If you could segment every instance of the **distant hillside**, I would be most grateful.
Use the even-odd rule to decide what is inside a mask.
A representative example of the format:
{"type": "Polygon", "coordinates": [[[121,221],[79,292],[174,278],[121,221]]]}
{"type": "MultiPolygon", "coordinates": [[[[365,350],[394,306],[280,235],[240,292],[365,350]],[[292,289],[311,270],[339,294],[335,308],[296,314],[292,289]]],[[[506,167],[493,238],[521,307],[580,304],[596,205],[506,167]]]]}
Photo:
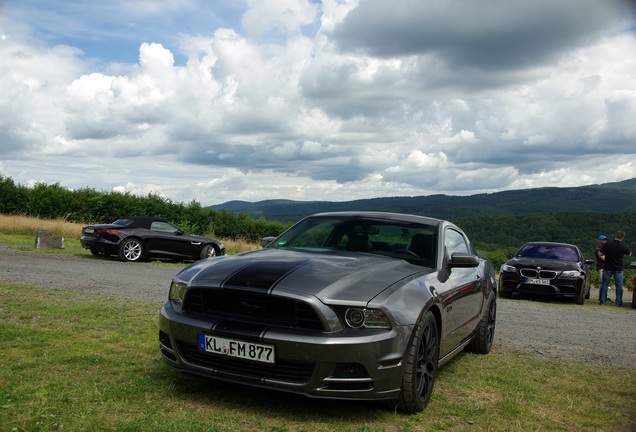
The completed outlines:
{"type": "Polygon", "coordinates": [[[538,213],[584,212],[615,213],[632,212],[636,211],[636,178],[620,182],[569,188],[539,188],[466,196],[435,195],[412,197],[392,197],[367,199],[344,202],[276,200],[266,200],[252,203],[243,201],[230,201],[223,204],[207,207],[216,210],[226,210],[234,212],[245,212],[252,217],[263,217],[268,220],[276,220],[284,222],[293,222],[313,213],[328,211],[356,210],[383,211],[424,215],[437,218],[455,220],[459,218],[491,216],[505,216],[538,213]]]}

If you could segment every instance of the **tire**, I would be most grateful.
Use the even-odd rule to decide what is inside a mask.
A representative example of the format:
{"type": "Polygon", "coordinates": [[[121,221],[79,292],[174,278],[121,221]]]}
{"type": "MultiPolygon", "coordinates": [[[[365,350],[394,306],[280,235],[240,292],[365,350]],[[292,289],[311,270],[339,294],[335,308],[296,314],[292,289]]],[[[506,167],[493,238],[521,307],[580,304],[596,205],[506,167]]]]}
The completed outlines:
{"type": "Polygon", "coordinates": [[[124,240],[120,246],[119,253],[119,257],[121,261],[128,262],[137,262],[142,260],[144,256],[144,247],[140,240],[136,238],[130,238],[125,240],[124,240]]]}
{"type": "Polygon", "coordinates": [[[491,292],[488,302],[487,309],[484,314],[478,325],[477,331],[475,336],[467,348],[468,351],[478,354],[487,354],[491,351],[494,338],[496,323],[496,311],[497,307],[495,294],[491,292]]]}
{"type": "Polygon", "coordinates": [[[580,291],[577,297],[574,299],[576,304],[579,305],[583,305],[585,302],[585,295],[586,297],[585,290],[585,285],[583,284],[582,283],[580,291]]]}
{"type": "Polygon", "coordinates": [[[204,259],[214,257],[217,255],[216,248],[212,245],[206,245],[201,251],[200,255],[200,259],[204,259]]]}
{"type": "Polygon", "coordinates": [[[512,292],[510,291],[505,291],[500,288],[499,289],[498,293],[499,297],[508,299],[512,298],[512,292]]]}
{"type": "Polygon", "coordinates": [[[437,322],[431,312],[427,311],[414,329],[412,340],[405,354],[404,362],[405,366],[402,382],[401,391],[398,397],[398,408],[402,411],[408,413],[414,413],[422,411],[427,405],[432,394],[438,366],[439,348],[439,339],[437,322]]]}

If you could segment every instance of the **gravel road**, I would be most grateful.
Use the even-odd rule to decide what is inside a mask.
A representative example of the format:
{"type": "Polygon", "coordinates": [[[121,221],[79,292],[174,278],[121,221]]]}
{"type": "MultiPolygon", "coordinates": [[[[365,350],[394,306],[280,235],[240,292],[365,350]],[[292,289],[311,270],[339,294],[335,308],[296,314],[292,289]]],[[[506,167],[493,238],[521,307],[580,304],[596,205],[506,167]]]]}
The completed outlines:
{"type": "MultiPolygon", "coordinates": [[[[493,352],[527,352],[546,357],[572,359],[609,366],[636,367],[636,309],[630,309],[628,300],[622,309],[610,304],[601,308],[591,306],[596,304],[597,293],[593,292],[592,297],[583,307],[557,302],[540,302],[523,299],[499,300],[495,341],[493,352]]],[[[0,280],[49,288],[56,288],[106,294],[158,303],[158,307],[165,301],[172,276],[182,269],[181,265],[160,265],[149,263],[125,263],[112,259],[98,259],[87,253],[86,257],[69,256],[12,250],[0,244],[0,280]]],[[[631,299],[631,292],[627,292],[624,300],[631,299]]]]}

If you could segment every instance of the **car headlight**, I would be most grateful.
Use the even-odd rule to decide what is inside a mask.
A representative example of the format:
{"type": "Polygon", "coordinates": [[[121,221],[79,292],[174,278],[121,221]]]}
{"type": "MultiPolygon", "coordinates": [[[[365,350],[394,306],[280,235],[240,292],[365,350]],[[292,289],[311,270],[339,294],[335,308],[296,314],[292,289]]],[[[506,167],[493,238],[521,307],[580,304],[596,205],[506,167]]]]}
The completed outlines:
{"type": "Polygon", "coordinates": [[[501,267],[500,272],[504,272],[517,273],[518,271],[516,267],[507,264],[503,264],[501,267]]]}
{"type": "Polygon", "coordinates": [[[169,299],[172,303],[174,308],[180,310],[182,305],[183,300],[185,296],[187,285],[186,283],[182,282],[173,281],[171,284],[169,294],[169,299]]]}
{"type": "Polygon", "coordinates": [[[383,311],[376,309],[348,308],[345,313],[344,317],[347,325],[352,328],[376,328],[390,329],[391,326],[387,316],[383,311]]]}
{"type": "Polygon", "coordinates": [[[570,271],[564,271],[561,273],[561,277],[577,277],[581,276],[581,272],[580,272],[576,270],[572,270],[570,271]]]}

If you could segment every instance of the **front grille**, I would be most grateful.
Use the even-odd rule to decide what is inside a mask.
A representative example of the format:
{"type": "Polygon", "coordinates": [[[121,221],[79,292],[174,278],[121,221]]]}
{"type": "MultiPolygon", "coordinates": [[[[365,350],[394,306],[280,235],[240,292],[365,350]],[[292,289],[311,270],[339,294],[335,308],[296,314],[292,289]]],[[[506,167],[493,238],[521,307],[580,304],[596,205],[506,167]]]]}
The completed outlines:
{"type": "Polygon", "coordinates": [[[315,365],[311,364],[287,362],[278,362],[274,365],[264,364],[206,352],[197,349],[197,346],[188,344],[179,341],[177,345],[180,352],[184,359],[189,363],[214,370],[216,376],[234,379],[246,382],[257,382],[262,379],[268,379],[294,383],[303,383],[308,382],[313,373],[315,365]]]}
{"type": "Polygon", "coordinates": [[[323,330],[322,324],[313,308],[304,302],[264,294],[222,289],[193,288],[188,291],[184,300],[183,307],[184,312],[206,315],[211,317],[270,326],[319,331],[323,330]]]}
{"type": "Polygon", "coordinates": [[[521,269],[520,273],[524,277],[532,278],[553,279],[557,277],[557,271],[548,270],[526,269],[521,269]]]}

